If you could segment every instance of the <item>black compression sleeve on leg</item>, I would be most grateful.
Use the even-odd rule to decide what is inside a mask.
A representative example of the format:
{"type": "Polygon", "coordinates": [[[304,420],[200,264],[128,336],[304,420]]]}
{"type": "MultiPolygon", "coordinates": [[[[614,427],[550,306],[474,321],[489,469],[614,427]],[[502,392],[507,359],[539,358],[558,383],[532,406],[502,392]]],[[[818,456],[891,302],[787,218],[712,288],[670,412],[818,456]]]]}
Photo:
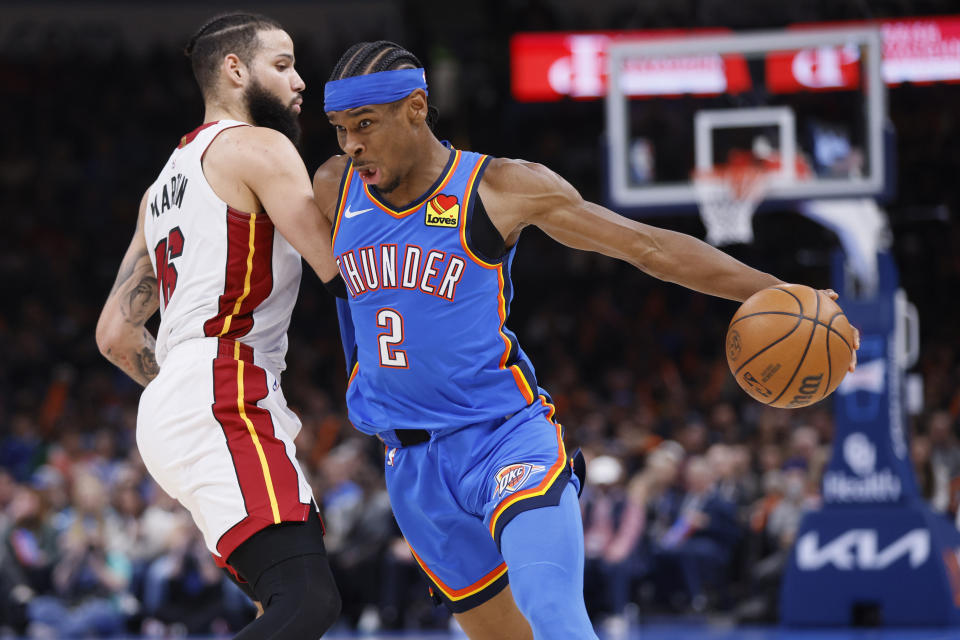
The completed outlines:
{"type": "Polygon", "coordinates": [[[223,568],[222,570],[224,574],[248,596],[252,601],[256,602],[256,597],[250,585],[237,579],[229,569],[223,568]]]}
{"type": "Polygon", "coordinates": [[[256,600],[264,607],[264,614],[246,627],[235,637],[239,640],[305,640],[319,638],[339,617],[341,602],[329,565],[324,546],[319,518],[312,517],[305,523],[283,523],[265,528],[240,545],[228,559],[228,563],[250,584],[256,600]]]}
{"type": "Polygon", "coordinates": [[[317,640],[335,623],[340,612],[341,602],[325,555],[313,554],[286,559],[269,568],[261,575],[253,589],[264,608],[264,614],[246,627],[236,636],[234,640],[317,640]]]}
{"type": "Polygon", "coordinates": [[[322,523],[314,513],[306,522],[284,522],[266,527],[252,536],[238,547],[227,559],[227,563],[238,572],[241,577],[253,587],[261,574],[271,566],[291,557],[312,554],[325,554],[322,523]]]}

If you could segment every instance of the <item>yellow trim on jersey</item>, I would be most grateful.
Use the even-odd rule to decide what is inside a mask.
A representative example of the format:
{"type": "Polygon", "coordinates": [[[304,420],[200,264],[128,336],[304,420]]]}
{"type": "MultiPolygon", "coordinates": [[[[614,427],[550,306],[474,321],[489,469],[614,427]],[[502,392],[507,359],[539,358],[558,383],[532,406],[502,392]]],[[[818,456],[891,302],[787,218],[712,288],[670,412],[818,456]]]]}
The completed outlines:
{"type": "Polygon", "coordinates": [[[498,290],[497,299],[500,322],[499,333],[505,345],[505,349],[500,359],[499,364],[500,369],[510,371],[519,390],[529,405],[537,398],[518,365],[507,366],[507,361],[511,348],[510,340],[503,330],[506,320],[506,302],[504,293],[505,283],[502,263],[495,264],[487,262],[476,255],[470,248],[467,242],[465,232],[470,204],[470,200],[475,192],[474,185],[488,156],[483,154],[474,166],[466,187],[463,204],[461,210],[465,214],[460,216],[459,230],[461,245],[470,258],[478,265],[488,270],[496,270],[498,281],[498,290]]]}
{"type": "Polygon", "coordinates": [[[270,471],[264,452],[254,425],[247,415],[245,410],[244,389],[244,362],[240,357],[240,342],[235,342],[234,357],[238,364],[238,407],[239,413],[246,426],[255,446],[262,468],[275,524],[279,524],[281,521],[277,499],[275,494],[270,471]]]}
{"type": "Polygon", "coordinates": [[[459,164],[461,157],[461,152],[455,149],[453,161],[450,164],[449,168],[439,184],[430,194],[418,200],[417,204],[401,211],[397,211],[382,203],[373,192],[372,193],[365,182],[363,188],[369,200],[381,210],[395,218],[400,218],[419,210],[423,205],[438,195],[447,184],[455,173],[459,164]]]}
{"type": "Polygon", "coordinates": [[[343,214],[349,194],[351,184],[354,172],[352,169],[352,160],[348,160],[348,164],[345,170],[346,174],[346,179],[343,185],[342,193],[338,194],[338,200],[336,214],[335,224],[331,238],[331,246],[334,246],[343,216],[343,214]]]}
{"type": "Polygon", "coordinates": [[[223,327],[219,337],[226,335],[229,331],[232,322],[232,318],[239,313],[242,304],[249,294],[251,289],[251,281],[253,265],[253,259],[255,251],[255,225],[257,213],[249,213],[249,247],[246,265],[246,271],[244,281],[244,291],[235,303],[232,313],[225,319],[223,327]]]}
{"type": "Polygon", "coordinates": [[[461,210],[464,214],[460,218],[460,233],[461,245],[473,261],[482,266],[489,269],[495,269],[500,267],[500,265],[487,262],[478,257],[470,248],[466,240],[465,233],[467,214],[469,212],[470,200],[474,192],[474,185],[481,168],[488,157],[484,155],[480,157],[473,169],[465,190],[464,201],[461,210]]]}

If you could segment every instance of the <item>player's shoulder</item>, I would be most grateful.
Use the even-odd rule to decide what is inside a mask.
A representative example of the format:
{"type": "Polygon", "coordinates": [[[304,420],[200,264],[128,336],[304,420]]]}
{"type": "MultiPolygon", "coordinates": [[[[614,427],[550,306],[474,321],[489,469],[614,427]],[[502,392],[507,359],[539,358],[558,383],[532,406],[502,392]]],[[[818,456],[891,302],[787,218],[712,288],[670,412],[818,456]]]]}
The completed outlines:
{"type": "Polygon", "coordinates": [[[540,191],[552,184],[558,177],[555,173],[543,164],[521,159],[492,157],[483,175],[482,184],[489,191],[508,193],[532,193],[540,191]]]}
{"type": "Polygon", "coordinates": [[[319,186],[323,188],[328,188],[332,187],[338,189],[345,170],[349,161],[348,155],[336,155],[331,157],[318,167],[313,176],[313,181],[315,189],[319,186]]]}
{"type": "Polygon", "coordinates": [[[289,138],[278,131],[269,127],[237,126],[225,129],[215,138],[211,147],[219,142],[225,143],[229,146],[233,146],[235,151],[243,151],[245,155],[249,153],[271,154],[292,149],[296,150],[289,138]]]}
{"type": "Polygon", "coordinates": [[[224,180],[238,179],[248,185],[262,184],[270,176],[302,174],[305,178],[306,171],[302,158],[291,140],[278,131],[266,127],[239,126],[226,129],[215,138],[205,152],[204,165],[208,180],[219,174],[224,180]]]}
{"type": "Polygon", "coordinates": [[[490,186],[507,188],[509,190],[534,188],[545,180],[549,180],[557,175],[543,164],[522,159],[496,157],[491,159],[484,173],[484,182],[490,186]]]}
{"type": "Polygon", "coordinates": [[[334,155],[319,166],[315,172],[313,178],[313,182],[315,195],[331,193],[336,194],[339,190],[339,186],[346,168],[349,162],[348,156],[344,155],[334,155]]]}
{"type": "Polygon", "coordinates": [[[207,149],[207,157],[214,156],[231,164],[244,165],[255,168],[274,168],[291,163],[303,163],[300,154],[289,138],[275,129],[264,127],[241,126],[225,129],[216,137],[207,149]]]}

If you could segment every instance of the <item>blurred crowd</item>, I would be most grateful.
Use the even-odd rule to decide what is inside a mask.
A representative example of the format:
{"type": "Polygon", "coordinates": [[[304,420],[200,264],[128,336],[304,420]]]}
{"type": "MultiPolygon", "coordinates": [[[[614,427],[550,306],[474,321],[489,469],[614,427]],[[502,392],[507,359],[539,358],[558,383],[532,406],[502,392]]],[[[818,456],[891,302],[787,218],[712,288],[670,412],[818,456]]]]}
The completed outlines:
{"type": "MultiPolygon", "coordinates": [[[[136,58],[120,50],[75,50],[58,41],[34,50],[0,47],[0,200],[4,209],[4,233],[0,234],[0,508],[0,632],[55,638],[119,635],[131,630],[153,636],[230,633],[255,615],[252,605],[215,567],[187,514],[148,478],[136,450],[134,432],[139,388],[97,354],[92,331],[134,225],[137,200],[180,136],[200,121],[200,100],[184,58],[164,48],[136,58]]],[[[510,322],[535,364],[541,385],[553,395],[570,447],[582,446],[590,462],[583,504],[589,611],[614,630],[645,611],[699,612],[723,610],[752,621],[775,619],[778,580],[802,514],[819,505],[819,479],[831,449],[832,419],[829,402],[792,412],[762,408],[737,389],[722,358],[722,335],[736,305],[654,281],[620,262],[563,249],[535,230],[525,233],[513,271],[517,291],[510,322]]],[[[346,378],[332,302],[314,277],[306,275],[291,327],[285,394],[305,425],[296,444],[326,518],[326,542],[344,599],[343,626],[366,628],[428,628],[448,625],[447,614],[428,599],[425,584],[392,519],[382,480],[382,447],[350,427],[342,404],[346,378]]],[[[904,87],[891,94],[891,116],[899,135],[899,192],[889,208],[903,287],[920,309],[925,410],[911,418],[912,456],[923,493],[940,512],[956,513],[960,472],[960,350],[953,329],[960,321],[960,299],[942,293],[960,287],[960,225],[950,218],[959,203],[948,177],[960,173],[960,159],[946,144],[956,137],[960,87],[904,87]]],[[[443,48],[405,42],[430,64],[438,58],[456,60],[462,89],[476,97],[441,115],[439,131],[463,147],[544,162],[566,176],[589,198],[599,199],[598,140],[602,127],[602,103],[566,103],[535,107],[511,104],[505,72],[506,32],[481,47],[453,39],[443,48]]],[[[837,240],[803,218],[781,225],[757,219],[758,243],[733,249],[737,256],[784,279],[829,286],[828,257],[837,240]]],[[[311,170],[337,149],[321,112],[305,108],[303,156],[311,170]]],[[[329,64],[348,43],[331,43],[328,51],[305,45],[296,53],[315,104],[329,64]]],[[[580,23],[540,2],[517,3],[517,28],[569,28],[580,23]]],[[[660,220],[665,225],[703,236],[696,217],[660,220]]],[[[632,26],[661,26],[634,12],[632,26]]]]}

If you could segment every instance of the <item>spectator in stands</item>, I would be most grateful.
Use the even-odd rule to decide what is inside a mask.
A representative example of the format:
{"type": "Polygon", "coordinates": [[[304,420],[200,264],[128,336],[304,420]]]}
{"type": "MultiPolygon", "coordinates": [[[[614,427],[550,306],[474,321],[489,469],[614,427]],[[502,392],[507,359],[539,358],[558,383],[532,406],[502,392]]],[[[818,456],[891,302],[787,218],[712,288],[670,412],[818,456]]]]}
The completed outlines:
{"type": "Polygon", "coordinates": [[[946,478],[936,478],[937,472],[932,461],[932,447],[929,436],[924,433],[916,433],[910,440],[910,456],[920,495],[935,508],[941,500],[935,500],[935,495],[939,485],[943,484],[946,478]]]}
{"type": "Polygon", "coordinates": [[[657,543],[667,531],[676,518],[682,494],[681,490],[676,486],[684,456],[683,448],[676,441],[665,441],[655,448],[648,457],[642,471],[631,481],[629,490],[632,498],[642,503],[645,508],[645,523],[642,543],[646,574],[650,571],[650,560],[657,543]]]}
{"type": "Polygon", "coordinates": [[[226,617],[234,613],[225,610],[225,601],[242,606],[234,600],[225,600],[224,583],[229,582],[214,562],[198,531],[187,518],[181,518],[171,532],[166,552],[153,561],[146,573],[143,591],[143,608],[145,617],[142,630],[147,636],[196,634],[226,631],[228,626],[226,617]]]}
{"type": "Polygon", "coordinates": [[[639,573],[639,545],[645,524],[645,504],[636,491],[633,496],[627,491],[623,463],[611,454],[592,457],[587,466],[587,480],[581,500],[583,515],[585,560],[585,588],[588,609],[592,616],[600,611],[611,616],[606,625],[609,632],[616,633],[626,630],[625,608],[630,598],[630,586],[639,573]]]}
{"type": "Polygon", "coordinates": [[[811,477],[805,462],[797,457],[786,463],[780,474],[767,476],[766,481],[768,494],[767,500],[759,505],[764,517],[758,519],[759,513],[755,513],[754,524],[762,524],[765,538],[766,555],[751,567],[751,597],[737,607],[737,614],[740,619],[756,622],[774,622],[777,618],[780,583],[803,516],[808,512],[819,507],[818,482],[811,477]]]}
{"type": "Polygon", "coordinates": [[[136,610],[136,603],[127,590],[130,576],[130,566],[128,558],[108,545],[119,536],[119,524],[114,513],[108,506],[106,489],[97,477],[82,470],[74,478],[72,504],[67,513],[61,514],[61,528],[58,532],[58,549],[52,572],[52,589],[49,595],[39,595],[29,602],[28,613],[31,624],[38,634],[51,633],[56,637],[73,638],[93,635],[108,636],[120,635],[125,630],[126,618],[136,610]]]}
{"type": "Polygon", "coordinates": [[[740,442],[743,437],[743,429],[738,418],[736,410],[731,402],[719,402],[711,408],[709,416],[709,425],[710,431],[716,435],[722,443],[733,444],[740,442]]]}
{"type": "Polygon", "coordinates": [[[387,546],[382,558],[378,623],[382,629],[402,629],[421,628],[425,629],[446,628],[450,618],[449,610],[445,607],[437,606],[428,606],[423,594],[428,593],[430,588],[411,552],[410,548],[400,534],[399,528],[394,523],[394,533],[387,546]]]}
{"type": "Polygon", "coordinates": [[[752,505],[761,494],[760,477],[754,472],[751,448],[745,444],[738,444],[731,447],[733,475],[740,498],[740,504],[752,505]]]}
{"type": "Polygon", "coordinates": [[[27,622],[26,605],[35,595],[49,592],[52,585],[52,571],[57,552],[56,534],[51,523],[51,510],[42,493],[33,487],[17,485],[8,507],[9,527],[3,530],[3,545],[0,549],[0,625],[11,628],[20,633],[25,631],[27,622]]]}
{"type": "Polygon", "coordinates": [[[937,511],[946,512],[950,505],[950,486],[954,478],[960,477],[960,446],[955,428],[956,422],[949,412],[942,410],[931,412],[926,421],[926,433],[930,446],[930,464],[933,478],[931,504],[937,511]]]}
{"type": "Polygon", "coordinates": [[[0,441],[0,466],[9,472],[15,479],[26,482],[35,467],[42,445],[37,426],[27,413],[19,413],[12,418],[8,435],[0,441]]]}
{"type": "Polygon", "coordinates": [[[735,467],[735,455],[731,447],[722,443],[710,445],[705,454],[707,461],[715,476],[715,489],[717,494],[729,502],[739,506],[747,501],[747,496],[743,494],[743,490],[738,481],[737,471],[735,467]]]}
{"type": "Polygon", "coordinates": [[[4,467],[0,465],[0,531],[5,531],[9,525],[9,518],[6,510],[15,496],[18,488],[16,481],[11,473],[4,467]]]}
{"type": "Polygon", "coordinates": [[[379,628],[379,614],[376,610],[381,595],[379,571],[383,565],[383,557],[395,533],[396,526],[380,470],[373,467],[361,456],[355,456],[349,476],[359,490],[355,503],[351,498],[349,510],[341,509],[337,527],[341,527],[338,546],[334,549],[328,549],[331,568],[344,603],[342,616],[358,624],[366,612],[368,628],[379,628]]]}
{"type": "Polygon", "coordinates": [[[741,527],[736,522],[736,506],[717,492],[716,473],[705,457],[694,456],[687,461],[684,476],[685,493],[680,503],[676,518],[669,529],[661,537],[655,555],[655,579],[659,589],[675,605],[685,600],[694,611],[705,611],[711,591],[721,585],[729,565],[734,547],[742,535],[741,527]],[[676,583],[675,577],[680,577],[680,584],[676,583]]]}

